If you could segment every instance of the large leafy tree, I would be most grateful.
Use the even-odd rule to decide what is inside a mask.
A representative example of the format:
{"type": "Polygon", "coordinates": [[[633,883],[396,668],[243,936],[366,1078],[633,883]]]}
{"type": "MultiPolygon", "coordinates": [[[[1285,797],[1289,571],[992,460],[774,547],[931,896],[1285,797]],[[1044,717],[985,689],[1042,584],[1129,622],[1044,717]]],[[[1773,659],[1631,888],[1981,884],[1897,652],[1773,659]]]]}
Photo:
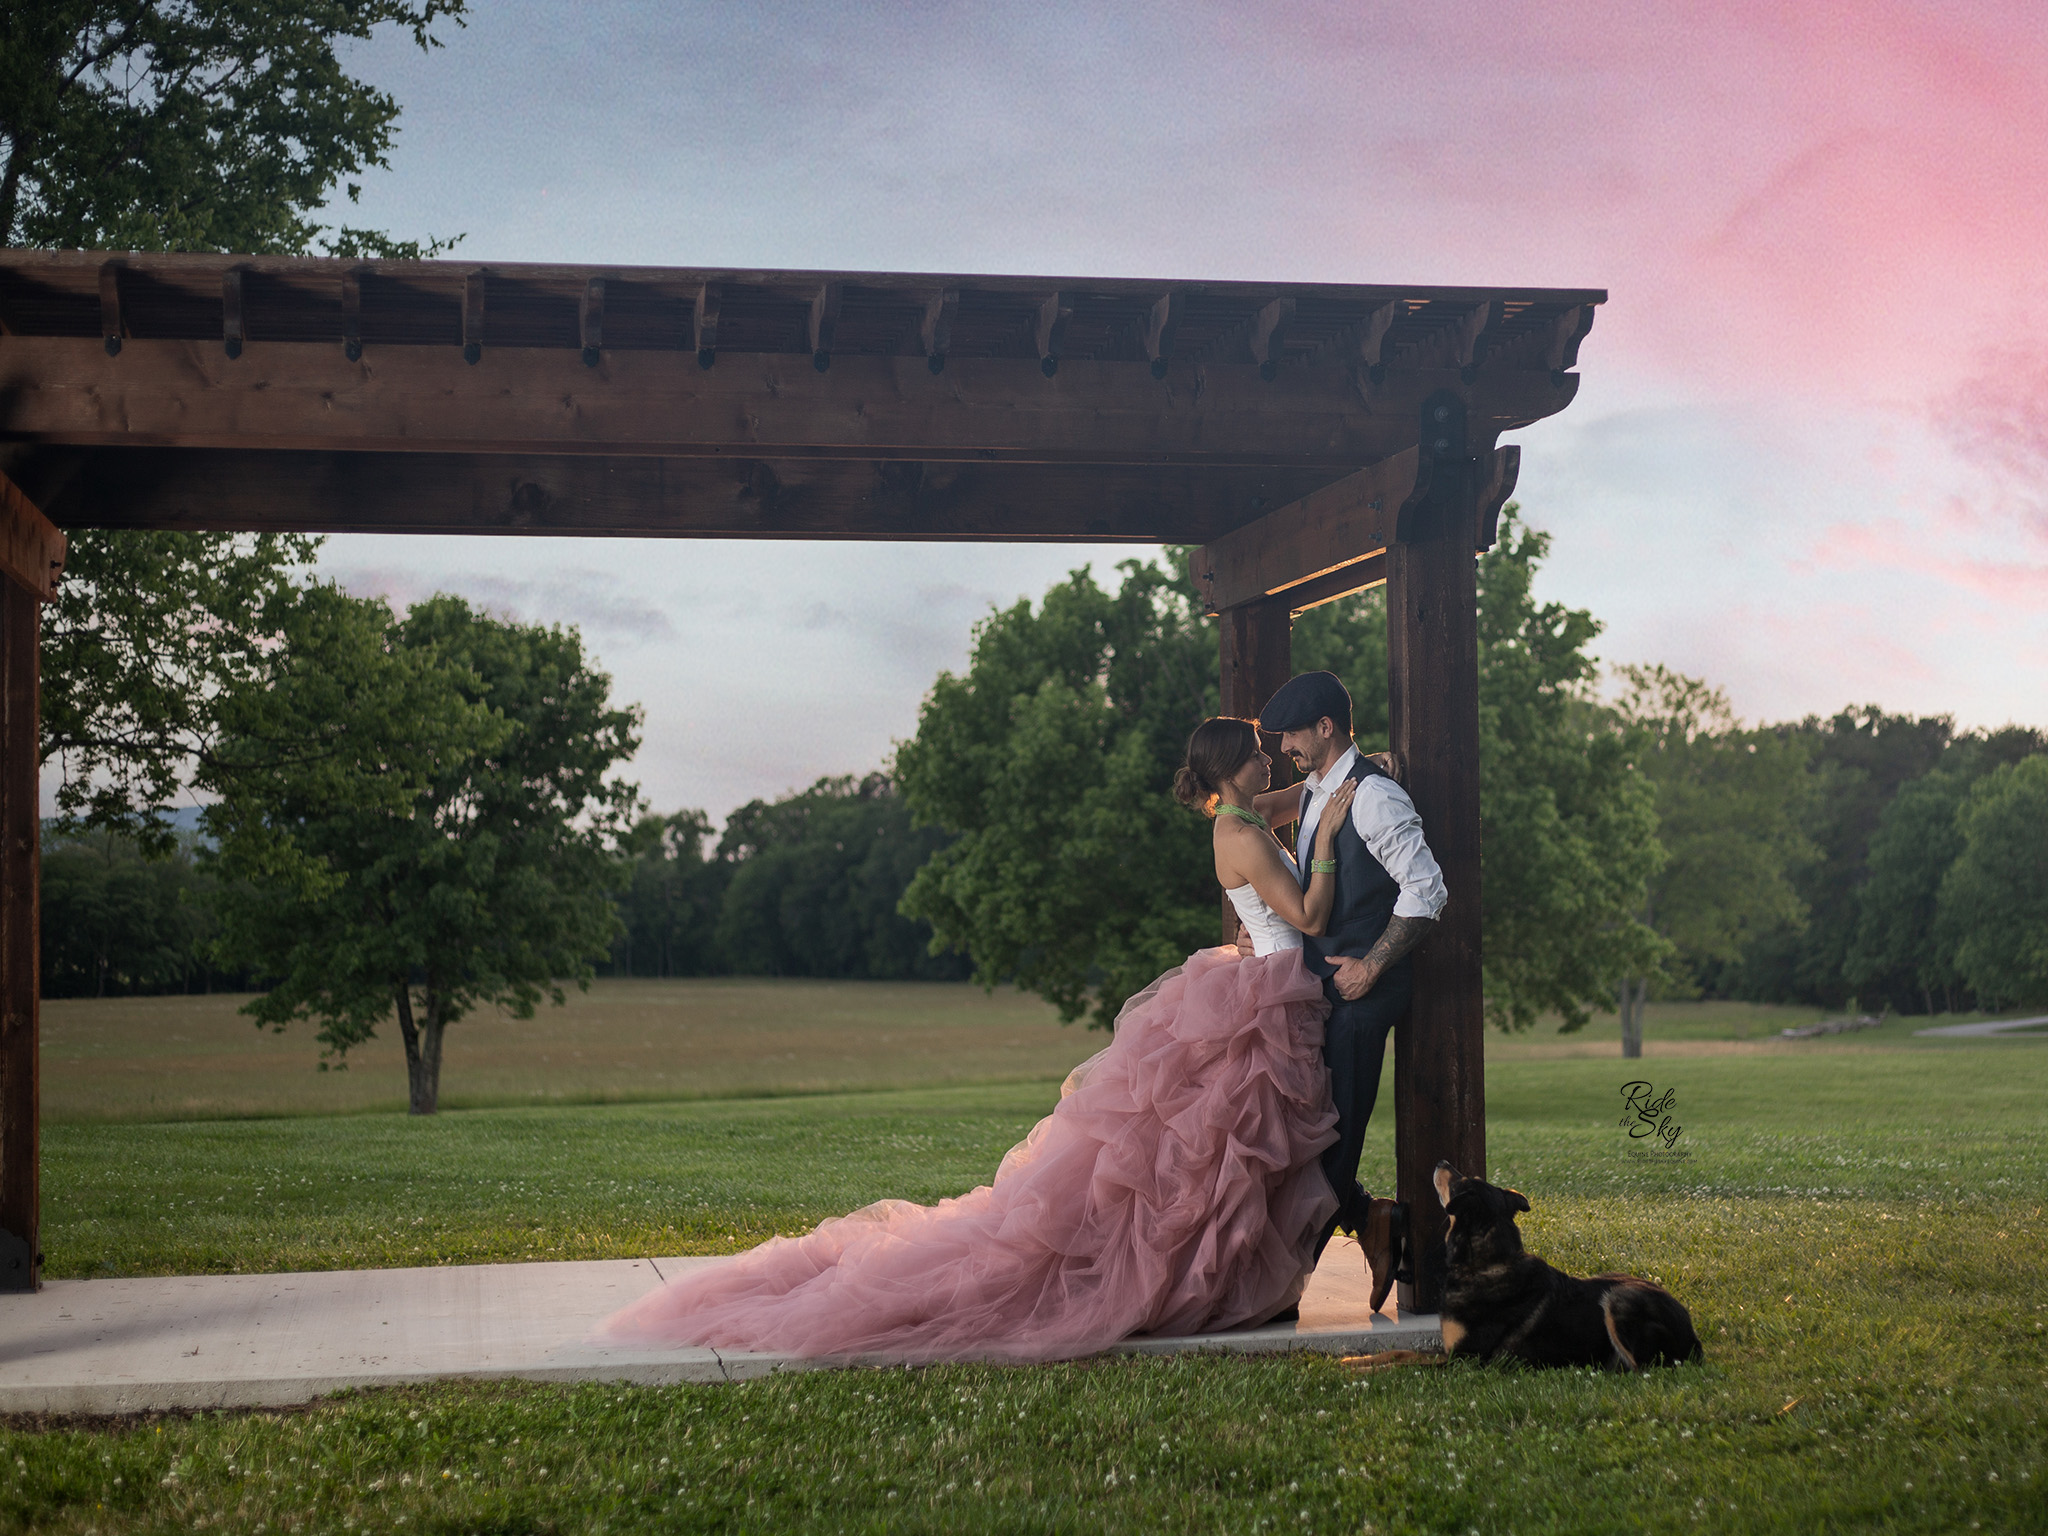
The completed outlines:
{"type": "Polygon", "coordinates": [[[1857,942],[1862,888],[1868,877],[1868,851],[1882,815],[1902,785],[1936,768],[1955,733],[1951,718],[1891,715],[1873,705],[1772,728],[1780,736],[1805,742],[1811,778],[1804,829],[1819,854],[1794,872],[1794,889],[1809,913],[1804,927],[1784,927],[1762,935],[1745,950],[1741,963],[1712,978],[1715,986],[1737,995],[1835,1008],[1847,1002],[1855,989],[1848,980],[1850,952],[1857,942]]]}
{"type": "Polygon", "coordinates": [[[498,622],[450,596],[431,599],[394,624],[384,607],[321,587],[301,610],[262,687],[234,697],[208,824],[220,841],[222,954],[273,983],[244,1010],[274,1028],[300,1018],[318,1020],[320,1040],[337,1055],[368,1039],[394,1008],[408,1063],[413,1114],[435,1112],[445,1029],[479,1006],[493,1003],[525,1018],[544,996],[562,1001],[562,978],[585,984],[616,936],[614,847],[637,805],[637,790],[610,775],[637,747],[638,712],[609,703],[610,678],[588,666],[575,631],[498,622]]]}
{"type": "MultiPolygon", "coordinates": [[[[971,954],[981,981],[1012,979],[1056,1003],[1064,1018],[1110,1023],[1125,997],[1214,935],[1217,905],[1206,826],[1172,801],[1168,785],[1194,724],[1217,709],[1216,635],[1183,579],[1152,563],[1124,562],[1122,588],[1109,595],[1083,570],[1044,597],[992,615],[977,628],[966,676],[942,675],[925,704],[916,738],[899,745],[895,772],[915,813],[956,836],[911,882],[904,909],[931,922],[939,942],[971,954]]],[[[1585,649],[1599,628],[1589,614],[1534,601],[1530,581],[1548,543],[1507,513],[1500,543],[1480,563],[1486,990],[1489,1015],[1501,1027],[1522,1028],[1552,1009],[1575,1028],[1593,1005],[1610,1005],[1618,976],[1660,949],[1636,915],[1657,856],[1649,789],[1632,767],[1622,735],[1587,699],[1596,664],[1585,649]]],[[[1307,612],[1294,630],[1296,666],[1334,670],[1353,691],[1356,736],[1368,750],[1384,745],[1387,720],[1385,605],[1377,592],[1307,612]]]]}
{"type": "Polygon", "coordinates": [[[931,928],[898,911],[901,896],[918,870],[946,841],[935,828],[913,828],[910,812],[886,774],[822,779],[809,789],[774,802],[752,801],[729,817],[718,851],[729,872],[716,929],[717,946],[728,967],[743,974],[910,980],[962,979],[968,970],[958,956],[931,953],[931,928]]]}
{"type": "Polygon", "coordinates": [[[421,254],[422,246],[370,231],[323,225],[317,217],[339,184],[354,201],[365,169],[385,167],[400,109],[394,98],[347,73],[337,46],[396,26],[424,49],[437,46],[436,22],[462,23],[463,0],[36,0],[0,9],[0,245],[137,250],[213,250],[258,253],[421,254]]]}
{"type": "Polygon", "coordinates": [[[1975,785],[1990,771],[2048,749],[2040,732],[2012,726],[1999,731],[1959,736],[1950,743],[1933,771],[1903,784],[1883,811],[1867,848],[1867,880],[1858,894],[1856,935],[1846,957],[1844,979],[1866,1003],[1882,1002],[1901,1011],[1936,1012],[1937,1003],[1952,1010],[1970,990],[1955,963],[1958,935],[1937,920],[1941,881],[1965,849],[1958,817],[1975,785]]]}
{"type": "Polygon", "coordinates": [[[146,859],[133,841],[107,831],[78,837],[53,839],[42,853],[41,981],[44,996],[113,996],[188,990],[196,981],[213,979],[205,961],[212,928],[212,880],[196,869],[190,846],[176,846],[166,858],[146,859]]]}
{"type": "Polygon", "coordinates": [[[1627,734],[1591,696],[1599,665],[1589,648],[1602,627],[1589,611],[1536,600],[1533,579],[1551,544],[1548,534],[1526,527],[1512,504],[1503,512],[1498,541],[1479,561],[1480,714],[1483,839],[1483,948],[1487,1015],[1502,1028],[1524,1029],[1549,1012],[1567,1032],[1585,1026],[1592,1007],[1611,1007],[1619,978],[1656,962],[1665,946],[1640,917],[1647,882],[1661,865],[1651,787],[1634,763],[1627,734]]]}
{"type": "Polygon", "coordinates": [[[1153,563],[1125,561],[1119,591],[1107,594],[1084,568],[1047,593],[1036,610],[1027,601],[989,616],[976,627],[967,675],[941,674],[921,711],[917,735],[898,746],[894,775],[915,814],[955,836],[922,867],[903,898],[904,913],[931,923],[938,943],[968,953],[985,985],[1008,979],[1053,1001],[1066,1021],[1089,1013],[1106,1028],[1125,998],[1182,958],[1216,924],[1217,904],[1206,830],[1166,792],[1192,726],[1216,709],[1215,638],[1183,581],[1153,563]]]}
{"type": "MultiPolygon", "coordinates": [[[[424,256],[446,248],[448,241],[410,241],[321,219],[337,190],[354,201],[362,172],[386,166],[400,109],[394,98],[347,72],[341,46],[394,28],[432,49],[440,23],[461,24],[466,0],[327,0],[289,5],[269,0],[38,0],[0,6],[0,246],[424,256]]],[[[172,844],[159,812],[201,767],[216,777],[221,765],[203,763],[218,706],[250,672],[251,618],[311,555],[312,541],[280,537],[73,530],[61,594],[44,615],[44,759],[59,762],[59,808],[71,822],[133,833],[148,852],[165,853],[172,844]]]]}
{"type": "Polygon", "coordinates": [[[1965,846],[1940,884],[1938,922],[1954,944],[1954,966],[1983,1002],[1991,1006],[2048,1001],[2048,755],[2036,755],[1995,769],[1974,786],[1956,818],[1965,846]]]}
{"type": "Polygon", "coordinates": [[[167,854],[176,841],[166,811],[196,775],[217,779],[227,768],[217,751],[222,703],[261,678],[312,556],[315,541],[290,536],[168,533],[74,533],[64,580],[43,613],[43,757],[58,763],[57,807],[66,821],[132,836],[147,853],[167,854]]]}
{"type": "Polygon", "coordinates": [[[1814,853],[1802,830],[1808,787],[1805,738],[1739,727],[1724,692],[1659,666],[1621,668],[1624,691],[1619,712],[1635,734],[1635,760],[1654,787],[1659,841],[1666,860],[1648,884],[1644,920],[1672,945],[1671,963],[1661,976],[1646,969],[1622,979],[1619,996],[1624,1057],[1641,1056],[1643,1007],[1654,983],[1679,996],[1697,993],[1693,977],[1702,963],[1734,961],[1758,934],[1800,926],[1806,912],[1791,879],[1814,853]]]}
{"type": "Polygon", "coordinates": [[[711,974],[722,968],[714,936],[728,869],[706,853],[712,827],[705,811],[690,809],[663,815],[643,815],[621,841],[622,868],[614,891],[622,926],[611,960],[613,974],[663,977],[711,974]]]}

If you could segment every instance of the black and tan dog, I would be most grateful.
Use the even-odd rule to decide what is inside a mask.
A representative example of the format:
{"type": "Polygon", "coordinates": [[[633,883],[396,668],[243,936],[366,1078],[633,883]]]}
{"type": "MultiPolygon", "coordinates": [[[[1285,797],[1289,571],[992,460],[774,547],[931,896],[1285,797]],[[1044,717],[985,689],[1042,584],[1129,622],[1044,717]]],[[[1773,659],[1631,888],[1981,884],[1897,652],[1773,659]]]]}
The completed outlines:
{"type": "Polygon", "coordinates": [[[1454,1355],[1487,1359],[1512,1358],[1543,1366],[1596,1366],[1633,1371],[1651,1364],[1674,1364],[1700,1358],[1703,1352],[1686,1308],[1661,1286],[1636,1277],[1611,1274],[1582,1279],[1566,1275],[1524,1249],[1514,1216],[1530,1209],[1527,1199],[1514,1190],[1497,1188],[1439,1162],[1433,1184],[1451,1220],[1446,1240],[1446,1291],[1441,1324],[1445,1347],[1454,1355]]]}
{"type": "MultiPolygon", "coordinates": [[[[1703,1352],[1686,1308],[1658,1284],[1635,1277],[1609,1274],[1582,1280],[1565,1274],[1524,1249],[1514,1216],[1531,1208],[1524,1195],[1463,1175],[1445,1161],[1435,1168],[1434,1185],[1450,1219],[1445,1245],[1446,1285],[1440,1328],[1447,1355],[1487,1360],[1514,1359],[1536,1366],[1591,1366],[1632,1371],[1654,1364],[1698,1360],[1703,1352]]],[[[1346,1363],[1361,1368],[1440,1361],[1448,1357],[1414,1350],[1352,1357],[1346,1363]]]]}

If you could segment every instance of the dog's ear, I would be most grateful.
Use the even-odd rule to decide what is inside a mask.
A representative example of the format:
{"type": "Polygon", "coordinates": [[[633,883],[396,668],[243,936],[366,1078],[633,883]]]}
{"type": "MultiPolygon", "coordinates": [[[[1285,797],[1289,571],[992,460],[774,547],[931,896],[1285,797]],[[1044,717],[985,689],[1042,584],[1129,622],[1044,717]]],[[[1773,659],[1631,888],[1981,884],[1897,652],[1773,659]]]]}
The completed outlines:
{"type": "Polygon", "coordinates": [[[1447,1207],[1452,1196],[1453,1180],[1458,1176],[1448,1161],[1438,1163],[1433,1176],[1433,1184],[1442,1205],[1447,1207]]]}
{"type": "Polygon", "coordinates": [[[1528,1213],[1532,1209],[1528,1199],[1518,1191],[1505,1188],[1502,1192],[1506,1198],[1510,1212],[1528,1213]]]}

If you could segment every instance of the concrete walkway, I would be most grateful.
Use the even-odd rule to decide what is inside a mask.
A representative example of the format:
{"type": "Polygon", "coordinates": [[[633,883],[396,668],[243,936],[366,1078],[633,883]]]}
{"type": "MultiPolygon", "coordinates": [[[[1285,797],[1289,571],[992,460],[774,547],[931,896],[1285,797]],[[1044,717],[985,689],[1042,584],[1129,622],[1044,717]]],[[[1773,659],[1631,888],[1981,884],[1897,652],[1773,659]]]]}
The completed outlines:
{"type": "MultiPolygon", "coordinates": [[[[792,1356],[685,1349],[657,1352],[607,1350],[585,1342],[595,1323],[667,1278],[719,1259],[681,1258],[173,1278],[51,1281],[35,1296],[0,1296],[0,1412],[107,1414],[163,1409],[275,1407],[302,1403],[338,1389],[457,1379],[599,1380],[654,1384],[742,1380],[778,1371],[822,1368],[820,1362],[792,1356]]],[[[1302,1303],[1300,1323],[1191,1338],[1129,1340],[1114,1352],[1164,1354],[1201,1349],[1267,1354],[1302,1349],[1342,1353],[1438,1346],[1436,1316],[1371,1314],[1365,1268],[1355,1243],[1341,1236],[1330,1245],[1302,1303]]]]}
{"type": "Polygon", "coordinates": [[[2029,1018],[2008,1020],[1996,1020],[1920,1029],[1913,1031],[1915,1036],[1952,1037],[1986,1037],[2048,1024],[2048,1015],[2029,1018]]]}

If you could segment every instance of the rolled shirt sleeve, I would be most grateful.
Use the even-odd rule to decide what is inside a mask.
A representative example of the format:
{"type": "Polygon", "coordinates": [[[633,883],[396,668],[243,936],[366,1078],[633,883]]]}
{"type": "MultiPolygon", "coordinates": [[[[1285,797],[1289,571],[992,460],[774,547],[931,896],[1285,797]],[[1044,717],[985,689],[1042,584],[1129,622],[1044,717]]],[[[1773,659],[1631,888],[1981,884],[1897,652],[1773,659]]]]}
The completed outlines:
{"type": "Polygon", "coordinates": [[[1374,775],[1360,780],[1350,809],[1355,831],[1401,889],[1393,916],[1437,919],[1449,897],[1440,868],[1425,840],[1421,820],[1406,790],[1390,778],[1374,775]]]}

